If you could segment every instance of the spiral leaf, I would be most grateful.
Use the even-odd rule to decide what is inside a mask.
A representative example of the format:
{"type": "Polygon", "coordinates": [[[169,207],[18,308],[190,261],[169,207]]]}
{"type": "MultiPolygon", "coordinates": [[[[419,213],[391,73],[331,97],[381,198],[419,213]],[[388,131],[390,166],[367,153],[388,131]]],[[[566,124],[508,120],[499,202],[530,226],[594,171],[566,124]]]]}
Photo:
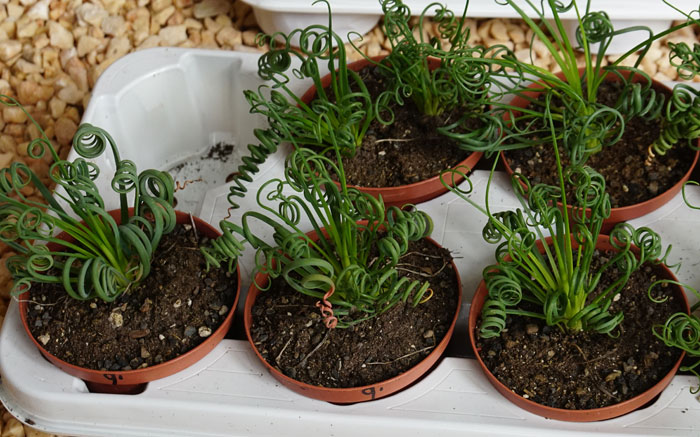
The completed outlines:
{"type": "MultiPolygon", "coordinates": [[[[152,257],[163,234],[171,231],[176,223],[173,207],[173,180],[167,173],[151,170],[138,173],[133,162],[121,159],[113,139],[106,131],[88,124],[79,126],[73,141],[73,147],[80,157],[70,161],[60,159],[38,124],[27,114],[40,131],[40,136],[28,144],[28,156],[34,159],[46,159],[46,153],[50,153],[53,160],[50,164],[49,177],[60,189],[53,194],[27,164],[15,162],[0,171],[0,239],[18,253],[7,262],[15,283],[12,292],[16,295],[29,290],[34,283],[60,283],[70,297],[81,300],[96,298],[111,302],[148,275],[152,257]],[[99,157],[107,148],[111,150],[116,168],[111,184],[121,201],[121,225],[104,210],[104,200],[95,183],[100,169],[93,163],[86,160],[99,157]],[[42,199],[42,203],[22,196],[22,189],[32,184],[42,199]],[[126,194],[134,194],[134,216],[129,216],[126,194]],[[64,231],[70,238],[61,240],[53,236],[55,230],[64,231]],[[76,218],[65,211],[61,202],[68,205],[76,218]],[[38,241],[57,244],[52,250],[38,241]]],[[[5,97],[0,99],[0,103],[11,106],[20,106],[15,100],[5,97]]]]}

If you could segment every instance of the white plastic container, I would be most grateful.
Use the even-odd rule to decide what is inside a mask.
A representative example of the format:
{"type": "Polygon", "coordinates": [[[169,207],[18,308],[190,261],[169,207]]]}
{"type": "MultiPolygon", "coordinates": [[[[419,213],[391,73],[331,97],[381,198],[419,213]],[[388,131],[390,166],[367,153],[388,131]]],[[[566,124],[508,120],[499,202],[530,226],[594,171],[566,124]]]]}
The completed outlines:
{"type": "MultiPolygon", "coordinates": [[[[589,424],[555,422],[527,413],[508,402],[490,386],[474,359],[467,359],[466,312],[483,267],[493,261],[494,247],[483,242],[480,232],[486,218],[450,193],[420,206],[435,218],[434,238],[453,251],[464,285],[463,312],[446,357],[422,381],[399,393],[374,402],[341,406],[304,398],[279,385],[258,360],[243,339],[227,339],[197,364],[173,376],[150,383],[143,393],[131,396],[89,393],[82,382],[44,361],[21,327],[16,303],[11,304],[0,337],[0,401],[21,421],[48,432],[76,436],[230,436],[234,435],[337,436],[462,436],[466,435],[571,436],[653,435],[694,436],[700,434],[700,405],[688,389],[698,383],[694,376],[677,376],[654,404],[618,419],[589,424]]],[[[250,115],[240,93],[243,89],[258,87],[255,56],[245,53],[175,49],[153,49],[132,54],[115,63],[99,80],[83,120],[110,130],[125,157],[135,160],[139,168],[154,167],[165,169],[182,162],[200,162],[208,147],[223,139],[239,148],[252,140],[251,129],[263,121],[250,115]]],[[[662,209],[635,221],[634,225],[650,225],[675,247],[671,261],[684,261],[678,278],[698,288],[700,282],[694,266],[700,244],[700,213],[688,211],[679,196],[662,209]]],[[[228,186],[202,175],[198,197],[185,202],[202,218],[214,224],[227,215],[228,186]]],[[[497,176],[490,199],[494,210],[516,206],[505,175],[497,176]]],[[[264,164],[261,175],[253,182],[252,189],[268,176],[281,175],[284,149],[264,164]]],[[[482,198],[488,173],[477,171],[473,177],[475,198],[482,198]]],[[[244,291],[250,281],[251,253],[241,259],[244,291]]],[[[234,213],[234,219],[247,209],[256,207],[250,195],[234,213]]],[[[690,188],[690,198],[700,204],[700,189],[690,188]]],[[[100,166],[110,166],[107,159],[99,158],[100,166]]],[[[294,83],[295,89],[302,90],[308,84],[294,83]]],[[[229,166],[225,171],[235,171],[232,157],[229,166]]]]}
{"type": "MultiPolygon", "coordinates": [[[[327,25],[327,4],[319,3],[314,5],[312,0],[291,2],[286,0],[243,0],[252,6],[257,22],[263,31],[269,34],[279,32],[287,34],[297,28],[304,28],[313,24],[327,25]]],[[[659,0],[591,0],[591,11],[605,10],[611,19],[616,30],[633,25],[644,25],[649,27],[656,33],[669,28],[673,20],[681,20],[685,17],[659,0]]],[[[334,29],[338,35],[345,38],[350,30],[363,35],[373,28],[383,14],[378,0],[332,0],[331,4],[334,29]]],[[[498,4],[495,0],[470,0],[467,16],[471,18],[520,18],[510,6],[498,4]]],[[[607,54],[621,54],[635,46],[649,36],[644,32],[632,32],[615,38],[608,49],[607,54]]],[[[575,42],[575,33],[577,25],[574,9],[561,14],[569,37],[575,42]]],[[[420,14],[424,8],[434,2],[426,0],[403,0],[415,16],[420,14]]],[[[443,0],[438,2],[447,5],[457,16],[461,16],[465,3],[461,0],[443,0]]],[[[681,10],[688,12],[697,9],[697,3],[690,0],[679,0],[671,2],[681,10]]],[[[533,17],[537,17],[525,1],[521,0],[517,4],[533,17]]],[[[578,0],[579,8],[585,8],[585,0],[578,0]]],[[[540,0],[534,0],[534,4],[540,7],[540,0]]],[[[435,15],[434,7],[427,15],[435,15]]]]}

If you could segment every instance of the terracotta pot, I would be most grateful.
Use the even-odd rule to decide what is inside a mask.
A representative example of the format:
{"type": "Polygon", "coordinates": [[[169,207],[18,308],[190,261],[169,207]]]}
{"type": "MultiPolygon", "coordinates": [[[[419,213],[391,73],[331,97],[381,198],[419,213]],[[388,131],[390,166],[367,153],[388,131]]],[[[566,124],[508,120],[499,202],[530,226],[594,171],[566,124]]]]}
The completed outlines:
{"type": "MultiPolygon", "coordinates": [[[[681,354],[674,366],[659,382],[646,391],[632,398],[620,403],[601,408],[582,410],[570,410],[545,406],[525,398],[514,392],[494,376],[486,366],[479,353],[476,344],[476,338],[478,334],[477,325],[484,303],[488,295],[488,290],[483,279],[477,289],[471,304],[468,323],[471,346],[475,352],[476,358],[490,383],[505,397],[511,402],[532,413],[550,419],[577,422],[589,422],[610,419],[629,413],[643,406],[652,400],[668,386],[679,367],[686,352],[681,354]]],[[[685,308],[685,312],[690,313],[690,307],[686,296],[681,287],[675,285],[671,285],[685,308]]],[[[608,236],[599,235],[596,247],[602,250],[613,250],[608,240],[608,236]]],[[[675,275],[663,265],[667,279],[677,280],[675,275]]],[[[542,248],[541,241],[537,241],[538,247],[542,248]]],[[[551,243],[551,236],[545,240],[551,243]]]]}
{"type": "MultiPolygon", "coordinates": [[[[448,191],[440,180],[440,175],[435,176],[415,183],[394,187],[383,187],[377,188],[352,186],[377,198],[381,195],[386,206],[402,206],[406,204],[417,204],[434,198],[448,191]]],[[[465,159],[453,168],[466,167],[471,171],[475,166],[483,154],[482,152],[473,152],[465,159]]],[[[365,59],[348,64],[348,68],[353,71],[359,71],[371,63],[365,59]]],[[[316,97],[316,87],[312,86],[301,98],[304,103],[308,104],[316,97]]],[[[324,88],[330,85],[331,78],[330,73],[321,79],[322,84],[324,88]]],[[[455,175],[454,180],[450,177],[450,185],[458,184],[465,179],[461,176],[455,175]]],[[[436,68],[439,64],[439,60],[431,58],[429,61],[432,69],[436,68]]],[[[372,58],[376,62],[380,61],[385,57],[381,56],[372,58]]]]}
{"type": "MultiPolygon", "coordinates": [[[[681,190],[684,183],[688,181],[700,155],[700,149],[694,155],[693,161],[690,167],[683,177],[677,183],[667,190],[648,200],[637,204],[622,207],[612,208],[610,217],[604,221],[603,230],[610,230],[615,224],[643,216],[659,208],[667,203],[681,190]]],[[[529,103],[526,97],[535,98],[541,93],[537,91],[529,91],[517,96],[510,102],[514,106],[525,108],[529,103]]],[[[671,92],[668,87],[657,81],[652,81],[652,86],[655,90],[671,92]]],[[[509,175],[513,175],[513,171],[504,153],[501,153],[501,158],[506,170],[509,175]]],[[[606,76],[606,80],[613,81],[620,81],[619,77],[612,73],[610,73],[606,76]]],[[[637,75],[632,82],[641,82],[644,77],[637,75]]],[[[537,82],[530,85],[530,88],[541,87],[541,82],[537,82]]],[[[629,77],[629,71],[621,71],[624,77],[629,77]]],[[[556,77],[563,78],[563,73],[557,73],[556,77]]],[[[583,68],[578,71],[583,74],[583,68]]],[[[700,148],[700,140],[698,140],[698,145],[700,148]]],[[[505,119],[510,119],[507,115],[505,119]]],[[[520,114],[515,112],[516,116],[520,114]]]]}
{"type": "MultiPolygon", "coordinates": [[[[439,359],[450,341],[461,305],[462,297],[462,289],[461,280],[454,262],[452,262],[452,270],[456,276],[459,295],[455,314],[448,330],[443,338],[428,356],[407,371],[387,380],[364,386],[348,388],[331,388],[312,385],[298,381],[284,374],[269,364],[262,356],[258,350],[251,336],[252,316],[252,309],[258,296],[263,292],[256,284],[263,288],[269,281],[268,275],[263,273],[257,273],[248,291],[244,309],[244,326],[247,338],[254,352],[271,374],[286,387],[304,396],[329,402],[342,404],[362,402],[378,399],[394,393],[410,385],[423,376],[439,359]]],[[[429,242],[439,247],[439,244],[430,238],[426,237],[429,242]]],[[[315,232],[307,234],[315,239],[315,232]]]]}
{"type": "MultiPolygon", "coordinates": [[[[29,329],[27,319],[27,307],[28,297],[26,292],[19,296],[19,305],[21,321],[29,337],[46,359],[67,373],[84,380],[90,391],[104,393],[132,394],[142,392],[148,382],[172,375],[190,366],[202,358],[217,346],[227,333],[232,323],[235,309],[240,293],[240,272],[237,266],[237,279],[238,287],[235,300],[222,324],[202,343],[191,350],[175,358],[153,366],[140,369],[124,371],[104,371],[85,368],[74,365],[60,359],[49,352],[34,338],[29,329]]],[[[211,238],[217,237],[221,234],[212,226],[198,218],[182,212],[176,211],[177,224],[190,224],[193,220],[198,233],[211,238]]],[[[114,220],[120,221],[120,210],[109,211],[114,220]]],[[[64,233],[57,237],[66,240],[70,237],[64,233]]],[[[48,246],[58,247],[57,243],[52,243],[48,246]]]]}

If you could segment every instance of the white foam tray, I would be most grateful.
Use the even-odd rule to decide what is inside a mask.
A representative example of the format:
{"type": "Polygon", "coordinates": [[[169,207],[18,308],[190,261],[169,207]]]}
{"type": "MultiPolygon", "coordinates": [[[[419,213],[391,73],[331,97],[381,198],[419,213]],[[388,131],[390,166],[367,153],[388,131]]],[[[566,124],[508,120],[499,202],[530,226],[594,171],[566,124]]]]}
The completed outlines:
{"type": "MultiPolygon", "coordinates": [[[[81,380],[69,376],[44,360],[22,330],[15,302],[9,308],[0,337],[0,401],[22,421],[47,432],[78,436],[143,436],[328,435],[343,436],[526,435],[530,436],[645,435],[699,435],[700,404],[688,389],[698,382],[691,376],[677,376],[654,404],[623,417],[599,423],[580,424],[551,421],[528,413],[507,402],[489,385],[474,359],[466,358],[466,311],[484,266],[493,261],[493,247],[483,242],[479,233],[486,219],[454,195],[446,194],[421,206],[435,218],[434,238],[453,251],[464,285],[464,305],[456,333],[446,356],[428,376],[404,391],[381,400],[348,406],[339,406],[302,397],[280,386],[258,361],[245,340],[225,340],[197,364],[173,376],[150,383],[143,393],[131,396],[89,393],[81,380]]],[[[249,114],[240,91],[257,87],[256,56],[243,53],[155,49],[132,54],[113,64],[99,81],[83,120],[110,130],[126,158],[133,159],[141,169],[148,167],[167,168],[188,160],[198,162],[201,154],[222,138],[240,148],[252,140],[251,129],[263,121],[249,114]]],[[[700,244],[700,214],[688,211],[678,196],[661,210],[635,221],[634,225],[650,225],[675,246],[672,261],[684,261],[679,278],[698,288],[700,284],[695,258],[700,244]]],[[[182,202],[193,212],[215,225],[227,212],[228,188],[217,181],[216,171],[206,171],[195,196],[182,202]]],[[[495,210],[516,206],[505,176],[497,176],[491,197],[495,210]]],[[[268,159],[254,185],[271,175],[280,174],[285,150],[268,159]]],[[[483,197],[487,173],[479,170],[473,176],[476,198],[483,197]]],[[[244,291],[250,282],[251,252],[241,259],[244,291]]],[[[109,174],[110,159],[99,158],[104,174],[109,174]]],[[[248,197],[234,216],[255,205],[248,197]]],[[[692,188],[689,195],[700,204],[700,190],[692,188]]],[[[294,83],[295,89],[302,90],[307,84],[294,83]]],[[[107,199],[115,207],[116,198],[107,199]]]]}

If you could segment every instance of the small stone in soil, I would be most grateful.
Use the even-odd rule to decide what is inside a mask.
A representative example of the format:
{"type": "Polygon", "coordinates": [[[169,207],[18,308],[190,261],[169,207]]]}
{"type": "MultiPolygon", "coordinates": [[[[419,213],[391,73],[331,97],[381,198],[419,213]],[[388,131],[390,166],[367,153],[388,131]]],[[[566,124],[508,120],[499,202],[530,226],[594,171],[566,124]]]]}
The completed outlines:
{"type": "Polygon", "coordinates": [[[211,329],[205,326],[203,326],[198,329],[198,333],[200,337],[206,337],[210,336],[212,332],[211,329]]]}
{"type": "Polygon", "coordinates": [[[223,305],[220,309],[218,314],[221,316],[226,315],[224,314],[228,313],[229,308],[225,305],[223,305]]]}
{"type": "Polygon", "coordinates": [[[187,326],[184,331],[184,335],[189,338],[193,337],[197,331],[196,328],[195,328],[191,326],[187,326]]]}
{"type": "Polygon", "coordinates": [[[50,335],[48,334],[43,334],[45,335],[38,336],[38,340],[44,345],[48,344],[48,343],[50,340],[50,335]]]}
{"type": "Polygon", "coordinates": [[[656,194],[657,193],[659,189],[659,184],[657,183],[659,182],[653,181],[648,184],[648,189],[652,194],[656,194]]]}
{"type": "Polygon", "coordinates": [[[150,334],[150,330],[148,329],[144,329],[140,330],[134,330],[129,333],[129,336],[134,339],[137,339],[145,337],[150,334]]]}
{"type": "Polygon", "coordinates": [[[144,302],[142,306],[140,308],[140,312],[145,313],[149,311],[150,311],[152,303],[153,303],[152,300],[147,298],[144,302]]]}
{"type": "Polygon", "coordinates": [[[120,328],[123,324],[123,316],[118,312],[112,312],[109,317],[109,320],[113,328],[120,328]]]}
{"type": "Polygon", "coordinates": [[[529,324],[526,326],[526,330],[527,334],[535,334],[539,331],[539,327],[535,324],[529,324]]]}
{"type": "Polygon", "coordinates": [[[608,382],[612,381],[616,379],[621,376],[621,372],[617,370],[612,372],[605,377],[605,381],[608,382]]]}

